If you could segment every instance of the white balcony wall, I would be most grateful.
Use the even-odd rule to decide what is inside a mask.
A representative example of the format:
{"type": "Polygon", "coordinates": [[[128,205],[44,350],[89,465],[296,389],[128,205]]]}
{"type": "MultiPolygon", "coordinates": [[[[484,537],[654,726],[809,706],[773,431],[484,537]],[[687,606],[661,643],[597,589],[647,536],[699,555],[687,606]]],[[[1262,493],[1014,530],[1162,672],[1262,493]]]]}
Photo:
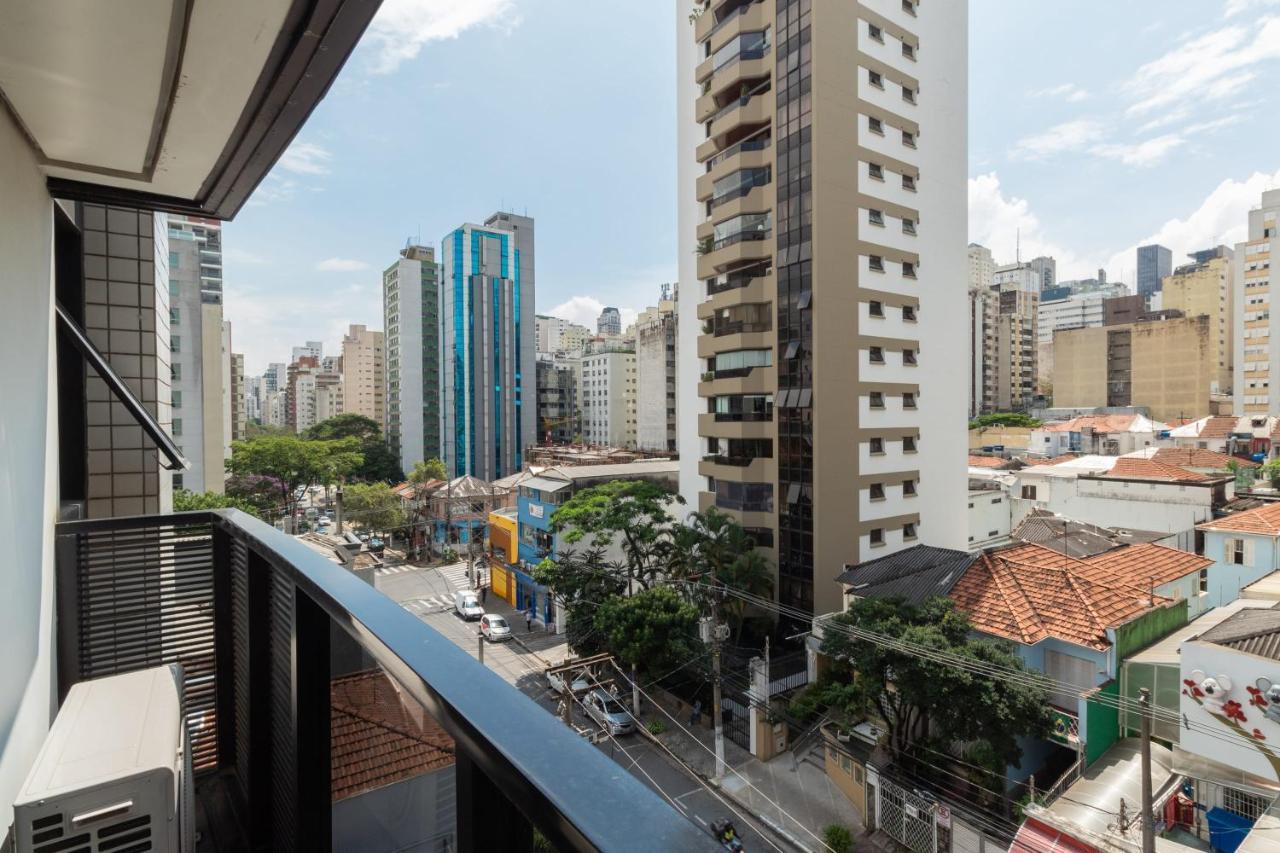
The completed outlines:
{"type": "Polygon", "coordinates": [[[869,217],[869,211],[864,208],[859,210],[859,237],[865,241],[901,251],[915,253],[919,251],[919,235],[903,232],[903,220],[882,212],[883,225],[872,224],[869,217]]]}
{"type": "Polygon", "coordinates": [[[919,205],[919,193],[902,188],[902,175],[887,168],[883,169],[883,180],[870,177],[868,164],[863,162],[859,169],[858,188],[861,193],[895,204],[914,209],[919,205]]]}
{"type": "MultiPolygon", "coordinates": [[[[915,62],[902,54],[902,42],[887,32],[882,34],[883,41],[878,41],[870,37],[866,21],[861,21],[858,26],[858,47],[860,51],[877,60],[912,77],[919,77],[919,70],[915,62]]],[[[904,14],[902,18],[910,18],[904,14]]]]}
{"type": "Polygon", "coordinates": [[[921,291],[918,279],[903,277],[901,265],[890,261],[884,261],[884,271],[874,271],[870,269],[868,256],[864,255],[859,257],[859,264],[860,282],[863,287],[904,295],[919,295],[921,291]]]}
{"type": "Polygon", "coordinates": [[[865,429],[892,428],[905,428],[918,426],[919,420],[916,410],[903,409],[900,394],[886,393],[884,397],[884,409],[871,409],[868,394],[860,395],[858,404],[859,410],[859,424],[865,429]]]}
{"type": "Polygon", "coordinates": [[[53,205],[30,147],[6,114],[0,110],[0,296],[5,308],[0,314],[0,362],[5,365],[4,391],[11,404],[0,415],[0,541],[5,541],[8,557],[0,568],[0,623],[4,629],[5,652],[0,661],[0,725],[4,748],[0,752],[0,808],[8,813],[43,741],[54,710],[55,676],[53,660],[54,521],[57,516],[58,478],[54,356],[53,271],[53,205]]]}
{"type": "Polygon", "coordinates": [[[919,163],[918,151],[903,144],[901,138],[901,129],[893,126],[888,122],[883,122],[883,135],[869,130],[869,116],[859,115],[858,142],[861,146],[889,157],[915,165],[919,163]]]}
{"type": "MultiPolygon", "coordinates": [[[[901,308],[894,306],[882,306],[883,316],[871,317],[869,301],[861,301],[858,306],[859,318],[859,332],[864,335],[893,338],[904,340],[918,340],[919,323],[903,321],[901,308]]],[[[868,280],[863,278],[863,286],[874,286],[875,279],[868,280]]]]}
{"type": "Polygon", "coordinates": [[[919,121],[917,104],[904,100],[902,96],[902,85],[887,77],[883,78],[883,87],[877,87],[870,82],[867,70],[858,69],[858,94],[861,99],[899,116],[915,121],[919,121]]]}
{"type": "Polygon", "coordinates": [[[859,376],[865,381],[915,384],[921,382],[920,367],[903,365],[901,352],[885,350],[884,355],[884,363],[871,364],[869,350],[861,349],[858,356],[859,376]]]}
{"type": "MultiPolygon", "coordinates": [[[[901,0],[863,0],[863,5],[868,9],[887,19],[906,30],[912,32],[917,31],[917,17],[904,11],[901,0]]],[[[897,41],[886,35],[886,42],[891,43],[897,41]]]]}
{"type": "MultiPolygon", "coordinates": [[[[883,545],[871,546],[870,536],[866,534],[859,537],[859,560],[863,561],[880,558],[902,550],[911,545],[917,544],[916,540],[904,541],[901,526],[885,527],[883,545]]],[[[919,528],[916,535],[920,535],[919,528]]]]}
{"type": "Polygon", "coordinates": [[[901,453],[901,441],[884,441],[884,454],[871,454],[868,442],[863,441],[859,445],[859,472],[866,475],[881,474],[897,474],[916,469],[915,455],[901,453]]]}
{"type": "Polygon", "coordinates": [[[902,495],[900,486],[884,482],[884,500],[871,500],[869,488],[859,489],[859,518],[864,521],[893,518],[911,514],[916,511],[902,495]]]}

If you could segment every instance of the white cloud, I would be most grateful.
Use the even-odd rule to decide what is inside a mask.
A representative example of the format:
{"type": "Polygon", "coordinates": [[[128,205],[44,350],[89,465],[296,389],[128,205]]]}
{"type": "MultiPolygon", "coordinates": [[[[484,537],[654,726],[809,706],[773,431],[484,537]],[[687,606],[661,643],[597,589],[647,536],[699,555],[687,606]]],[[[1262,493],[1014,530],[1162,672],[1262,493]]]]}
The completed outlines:
{"type": "MultiPolygon", "coordinates": [[[[596,298],[589,296],[574,296],[562,303],[542,313],[585,326],[594,332],[596,328],[597,320],[605,304],[596,298]]],[[[624,328],[633,322],[637,315],[636,309],[622,306],[613,306],[618,308],[624,328]]]]}
{"type": "Polygon", "coordinates": [[[315,267],[316,271],[329,272],[351,272],[365,270],[369,268],[369,264],[359,260],[336,257],[332,257],[321,261],[315,267]]]}
{"type": "Polygon", "coordinates": [[[367,36],[376,45],[377,55],[370,70],[381,75],[395,71],[401,63],[416,58],[423,46],[431,41],[456,38],[464,31],[478,25],[514,27],[518,23],[513,0],[407,0],[385,0],[369,27],[367,36]]]}
{"type": "Polygon", "coordinates": [[[1230,18],[1253,9],[1258,8],[1280,6],[1280,0],[1226,0],[1224,11],[1224,18],[1230,18]]]}
{"type": "MultiPolygon", "coordinates": [[[[1138,116],[1192,100],[1225,98],[1238,93],[1256,75],[1251,69],[1261,63],[1280,58],[1280,17],[1261,18],[1250,26],[1230,25],[1209,32],[1178,45],[1158,58],[1141,66],[1122,88],[1133,100],[1126,112],[1131,116],[1138,116]]],[[[1235,14],[1257,3],[1236,4],[1235,14]]]]}
{"type": "Polygon", "coordinates": [[[1128,166],[1149,167],[1158,163],[1170,152],[1183,144],[1185,140],[1177,134],[1166,134],[1142,142],[1129,144],[1113,143],[1098,145],[1090,149],[1092,153],[1104,158],[1116,160],[1128,166]]]}
{"type": "Polygon", "coordinates": [[[1107,269],[1115,271],[1115,277],[1124,276],[1127,281],[1133,281],[1136,247],[1156,242],[1171,249],[1176,263],[1189,252],[1222,244],[1232,245],[1245,239],[1247,235],[1247,212],[1258,204],[1263,191],[1280,187],[1280,170],[1272,174],[1257,172],[1242,181],[1228,179],[1219,184],[1196,209],[1184,218],[1168,220],[1157,230],[1127,248],[1113,254],[1107,263],[1107,269]]]}
{"type": "Polygon", "coordinates": [[[332,153],[320,145],[313,143],[295,141],[282,155],[277,165],[284,169],[299,174],[320,175],[329,173],[329,163],[332,158],[332,153]]]}
{"type": "Polygon", "coordinates": [[[1061,98],[1072,103],[1076,103],[1086,100],[1090,97],[1090,93],[1083,88],[1071,83],[1067,83],[1035,91],[1031,93],[1033,97],[1061,98]]]}
{"type": "Polygon", "coordinates": [[[1049,240],[1044,234],[1040,221],[1031,210],[1027,199],[1004,195],[997,173],[992,172],[968,179],[969,240],[991,248],[997,263],[1013,262],[1020,242],[1022,258],[1027,259],[1041,255],[1050,255],[1056,259],[1059,278],[1069,279],[1091,275],[1090,264],[1068,249],[1049,240]]]}
{"type": "Polygon", "coordinates": [[[278,173],[270,173],[249,198],[247,205],[253,207],[265,206],[272,203],[290,200],[298,187],[297,182],[291,179],[280,177],[278,173]]]}
{"type": "Polygon", "coordinates": [[[1097,121],[1090,119],[1078,119],[1056,125],[1041,133],[1026,137],[1016,142],[1010,155],[1018,159],[1041,160],[1055,154],[1082,149],[1091,143],[1100,140],[1103,135],[1103,126],[1097,121]]]}

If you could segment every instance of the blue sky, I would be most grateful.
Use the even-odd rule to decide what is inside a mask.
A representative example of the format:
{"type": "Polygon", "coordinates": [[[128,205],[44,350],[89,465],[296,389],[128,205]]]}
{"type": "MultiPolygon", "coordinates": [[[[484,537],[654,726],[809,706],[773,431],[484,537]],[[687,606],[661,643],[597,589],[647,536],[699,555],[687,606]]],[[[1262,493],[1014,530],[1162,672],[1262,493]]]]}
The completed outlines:
{"type": "MultiPolygon", "coordinates": [[[[409,238],[437,246],[444,233],[464,221],[478,221],[501,207],[537,218],[537,306],[582,322],[593,319],[601,304],[615,304],[628,313],[654,302],[659,284],[676,278],[674,10],[669,0],[605,1],[607,16],[578,0],[386,0],[377,21],[293,146],[224,235],[226,312],[253,375],[306,339],[321,339],[332,353],[349,322],[381,328],[380,273],[409,238]]],[[[1019,228],[1024,257],[1046,252],[1058,257],[1061,277],[1083,276],[1104,265],[1113,278],[1133,279],[1133,246],[1155,239],[1180,252],[1241,237],[1245,213],[1265,187],[1280,186],[1280,125],[1274,81],[1280,58],[1280,0],[1075,0],[1067,4],[1017,0],[970,0],[970,238],[991,246],[999,260],[1011,260],[1019,228]]]]}

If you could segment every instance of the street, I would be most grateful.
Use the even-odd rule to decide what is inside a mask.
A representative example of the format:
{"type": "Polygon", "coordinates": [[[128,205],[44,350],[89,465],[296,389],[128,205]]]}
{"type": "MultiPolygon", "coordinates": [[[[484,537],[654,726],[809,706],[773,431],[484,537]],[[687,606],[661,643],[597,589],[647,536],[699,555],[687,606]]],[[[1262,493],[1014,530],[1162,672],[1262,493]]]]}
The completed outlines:
{"type": "MultiPolygon", "coordinates": [[[[727,805],[696,776],[646,736],[634,734],[613,738],[601,734],[579,708],[574,715],[575,725],[589,734],[595,729],[599,747],[708,834],[710,822],[726,817],[733,821],[747,851],[790,850],[750,819],[743,818],[740,807],[727,805]]],[[[375,586],[474,657],[478,657],[477,623],[464,621],[453,613],[453,591],[467,587],[465,562],[442,567],[391,566],[376,570],[375,586]]],[[[560,697],[547,687],[543,669],[549,665],[561,663],[568,655],[567,644],[559,637],[536,630],[526,635],[523,617],[500,599],[489,598],[487,610],[507,617],[519,642],[486,643],[483,663],[553,715],[560,697]]]]}

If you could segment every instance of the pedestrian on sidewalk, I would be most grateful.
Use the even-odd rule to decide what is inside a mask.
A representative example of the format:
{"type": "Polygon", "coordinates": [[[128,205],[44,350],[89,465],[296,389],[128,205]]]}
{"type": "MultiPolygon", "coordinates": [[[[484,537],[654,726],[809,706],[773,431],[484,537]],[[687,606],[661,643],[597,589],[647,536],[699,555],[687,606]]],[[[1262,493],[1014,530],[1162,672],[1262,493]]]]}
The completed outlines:
{"type": "Polygon", "coordinates": [[[695,726],[700,724],[702,712],[702,704],[700,699],[696,699],[693,705],[690,721],[690,726],[695,726]]]}
{"type": "Polygon", "coordinates": [[[488,587],[483,585],[480,590],[481,598],[481,602],[482,606],[486,603],[487,599],[487,595],[488,587]]]}
{"type": "Polygon", "coordinates": [[[530,633],[534,614],[532,608],[525,612],[526,624],[526,632],[530,633]]]}

